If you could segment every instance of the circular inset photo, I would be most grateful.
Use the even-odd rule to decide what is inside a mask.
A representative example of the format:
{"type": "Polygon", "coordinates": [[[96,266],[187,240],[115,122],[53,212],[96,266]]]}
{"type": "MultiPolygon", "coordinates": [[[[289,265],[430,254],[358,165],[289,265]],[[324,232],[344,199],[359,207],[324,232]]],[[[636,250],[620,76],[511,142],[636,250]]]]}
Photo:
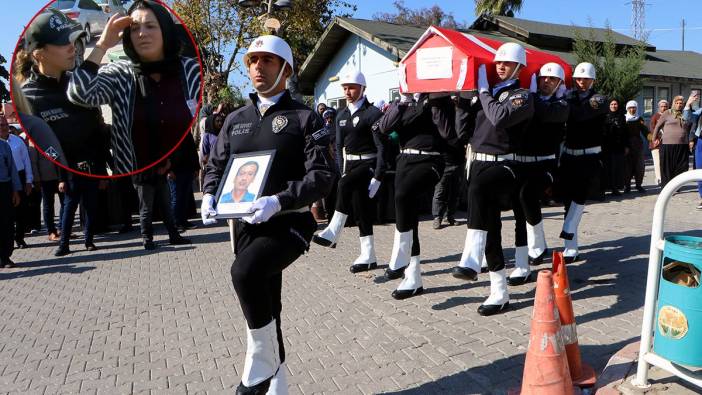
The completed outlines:
{"type": "Polygon", "coordinates": [[[143,172],[142,176],[167,173],[181,161],[191,156],[184,149],[196,149],[190,130],[197,117],[201,101],[202,81],[201,60],[191,33],[174,12],[161,1],[149,0],[124,1],[120,0],[58,0],[50,2],[35,15],[20,37],[12,61],[11,94],[21,128],[41,153],[56,164],[73,173],[98,178],[122,177],[143,172]]]}

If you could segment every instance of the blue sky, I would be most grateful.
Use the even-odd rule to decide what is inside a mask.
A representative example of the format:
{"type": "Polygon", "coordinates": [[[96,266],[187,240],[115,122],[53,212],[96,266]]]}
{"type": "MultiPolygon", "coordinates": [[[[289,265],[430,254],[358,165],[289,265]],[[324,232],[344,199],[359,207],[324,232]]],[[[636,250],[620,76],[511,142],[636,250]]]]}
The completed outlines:
{"type": "MultiPolygon", "coordinates": [[[[553,0],[524,0],[523,10],[516,16],[521,18],[563,24],[588,25],[590,20],[594,27],[602,27],[607,20],[619,32],[630,35],[631,7],[628,0],[591,0],[587,1],[553,0]]],[[[661,49],[681,49],[681,17],[686,16],[687,30],[684,49],[702,53],[702,0],[646,0],[646,28],[651,30],[649,42],[661,49]]],[[[0,25],[2,29],[0,36],[0,53],[9,60],[12,51],[23,28],[37,11],[46,4],[46,0],[3,1],[3,9],[0,13],[0,25]]],[[[475,19],[472,0],[406,0],[405,5],[411,8],[431,7],[435,3],[454,15],[457,20],[471,22],[475,19]]],[[[393,10],[392,0],[348,0],[358,5],[355,17],[369,19],[378,12],[389,12],[393,10]]],[[[242,78],[235,78],[239,83],[242,78]]]]}

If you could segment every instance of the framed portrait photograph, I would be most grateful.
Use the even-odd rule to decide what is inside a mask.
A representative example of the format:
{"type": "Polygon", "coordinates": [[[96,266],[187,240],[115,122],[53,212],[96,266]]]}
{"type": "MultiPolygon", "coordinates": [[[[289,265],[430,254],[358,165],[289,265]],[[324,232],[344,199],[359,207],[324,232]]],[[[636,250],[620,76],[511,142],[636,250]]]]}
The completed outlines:
{"type": "Polygon", "coordinates": [[[214,209],[218,212],[214,217],[220,219],[231,218],[240,218],[250,214],[253,203],[260,196],[267,179],[270,168],[275,154],[275,150],[261,151],[232,155],[226,168],[215,198],[216,204],[214,209]]]}

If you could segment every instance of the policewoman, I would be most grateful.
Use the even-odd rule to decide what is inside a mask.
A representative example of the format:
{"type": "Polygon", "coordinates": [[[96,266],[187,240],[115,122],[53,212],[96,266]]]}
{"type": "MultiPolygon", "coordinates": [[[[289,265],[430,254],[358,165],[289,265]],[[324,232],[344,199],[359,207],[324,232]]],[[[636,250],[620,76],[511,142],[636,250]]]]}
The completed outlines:
{"type": "Polygon", "coordinates": [[[423,293],[420,263],[420,242],[418,232],[418,198],[428,190],[433,190],[434,185],[441,179],[445,163],[442,154],[446,151],[447,141],[451,140],[455,142],[456,138],[453,104],[448,95],[434,98],[427,94],[404,94],[399,102],[394,102],[376,124],[378,131],[383,134],[397,133],[399,139],[400,153],[397,159],[395,179],[395,201],[396,227],[391,258],[385,273],[387,280],[397,279],[404,276],[403,280],[391,296],[398,300],[423,293]]]}
{"type": "Polygon", "coordinates": [[[600,175],[602,164],[600,159],[601,147],[604,132],[606,116],[609,111],[607,98],[593,90],[596,76],[595,67],[590,63],[581,63],[576,66],[573,76],[575,87],[566,97],[570,107],[565,138],[565,146],[560,161],[560,168],[562,187],[566,212],[564,222],[560,236],[564,241],[565,246],[563,254],[566,263],[572,263],[578,259],[578,227],[583,214],[588,192],[592,184],[600,175]]]}
{"type": "Polygon", "coordinates": [[[529,281],[531,272],[529,264],[540,264],[547,253],[547,249],[541,213],[541,200],[545,190],[553,185],[554,177],[557,167],[556,156],[565,132],[565,123],[569,114],[568,105],[564,98],[566,91],[564,70],[558,63],[548,63],[541,67],[538,78],[534,75],[530,91],[534,94],[534,115],[526,130],[525,134],[516,150],[515,160],[518,164],[518,170],[520,181],[513,200],[513,209],[515,216],[515,268],[508,277],[508,285],[520,285],[529,281]]]}
{"type": "Polygon", "coordinates": [[[381,183],[385,169],[383,158],[383,144],[379,135],[370,128],[383,114],[364,95],[366,84],[365,76],[360,71],[354,71],[341,78],[341,84],[346,98],[347,106],[339,112],[336,118],[336,151],[342,155],[342,173],[338,184],[336,210],[327,227],[321,232],[313,237],[313,241],[320,245],[334,248],[342,232],[349,213],[353,213],[359,229],[361,252],[350,268],[351,273],[366,271],[377,267],[373,233],[373,223],[376,211],[373,199],[381,183]]]}
{"type": "MultiPolygon", "coordinates": [[[[453,270],[454,277],[476,281],[484,254],[487,261],[490,280],[490,295],[478,309],[478,313],[485,316],[496,314],[508,307],[509,299],[505,269],[505,261],[501,244],[501,202],[509,202],[518,180],[515,162],[515,152],[534,113],[534,97],[528,90],[520,88],[518,76],[521,68],[526,66],[526,51],[521,45],[514,43],[504,43],[498,50],[494,58],[496,73],[500,81],[490,89],[485,65],[480,65],[478,73],[478,100],[472,105],[479,106],[475,116],[475,127],[470,142],[473,151],[468,183],[468,230],[460,262],[453,270]]],[[[459,106],[457,111],[462,112],[464,107],[459,106]]],[[[471,126],[467,123],[459,129],[471,126]]],[[[464,119],[458,113],[457,119],[464,119]]]]}
{"type": "Polygon", "coordinates": [[[214,222],[214,197],[230,157],[234,155],[260,151],[275,150],[269,173],[261,190],[261,197],[254,202],[251,214],[235,224],[235,259],[231,269],[233,284],[247,324],[247,348],[241,383],[237,389],[237,394],[264,394],[269,389],[271,394],[286,394],[283,336],[281,330],[281,291],[283,270],[309,249],[309,243],[316,228],[316,223],[309,209],[310,204],[328,194],[333,179],[332,162],[325,147],[316,143],[312,135],[323,127],[321,120],[313,110],[294,100],[285,88],[286,81],[293,71],[293,58],[291,49],[285,41],[275,36],[265,35],[253,40],[243,60],[256,93],[250,96],[252,104],[241,108],[227,117],[205,169],[201,215],[206,225],[214,222]]]}
{"type": "MultiPolygon", "coordinates": [[[[35,115],[44,120],[50,127],[58,139],[63,150],[69,167],[85,174],[106,175],[106,162],[109,155],[107,148],[106,138],[103,134],[102,119],[99,109],[89,108],[71,103],[66,93],[75,63],[76,52],[74,42],[84,34],[81,27],[59,11],[50,10],[37,16],[25,32],[25,47],[17,53],[15,64],[15,77],[22,84],[21,88],[35,115]]],[[[70,237],[76,211],[80,202],[84,210],[84,235],[86,249],[91,251],[97,249],[93,242],[93,224],[97,214],[97,203],[99,183],[98,179],[76,174],[64,175],[62,181],[67,181],[64,188],[65,196],[63,214],[60,220],[62,230],[59,245],[54,255],[61,256],[70,253],[69,245],[70,237]]]]}

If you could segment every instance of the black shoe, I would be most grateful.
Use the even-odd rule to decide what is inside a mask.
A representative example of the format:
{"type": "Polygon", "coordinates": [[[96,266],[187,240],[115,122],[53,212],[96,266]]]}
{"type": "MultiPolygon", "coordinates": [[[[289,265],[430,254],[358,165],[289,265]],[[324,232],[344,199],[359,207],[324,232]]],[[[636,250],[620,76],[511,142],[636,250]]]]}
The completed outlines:
{"type": "Polygon", "coordinates": [[[529,274],[523,277],[508,277],[507,280],[508,285],[512,286],[516,286],[525,284],[531,282],[531,271],[529,274]]]}
{"type": "Polygon", "coordinates": [[[460,279],[473,281],[477,280],[477,273],[473,269],[457,266],[452,269],[452,276],[460,279]]]}
{"type": "Polygon", "coordinates": [[[118,234],[123,234],[128,233],[134,230],[134,228],[130,223],[129,225],[125,225],[121,227],[118,231],[118,234]]]}
{"type": "Polygon", "coordinates": [[[441,228],[442,217],[437,217],[435,218],[434,219],[432,225],[433,229],[437,230],[441,228]]]}
{"type": "Polygon", "coordinates": [[[391,295],[394,299],[399,300],[401,300],[409,298],[413,296],[419,295],[423,293],[423,287],[420,287],[416,289],[402,290],[394,290],[391,295]]]}
{"type": "Polygon", "coordinates": [[[192,244],[191,240],[183,237],[178,234],[177,234],[170,237],[169,238],[169,244],[172,245],[183,245],[192,244]]]}
{"type": "Polygon", "coordinates": [[[197,228],[197,225],[191,222],[187,221],[185,222],[179,225],[179,226],[184,228],[187,230],[197,228]]]}
{"type": "Polygon", "coordinates": [[[385,276],[387,280],[392,280],[400,278],[404,276],[404,272],[407,266],[397,269],[393,270],[388,267],[385,271],[385,276]]]}
{"type": "Polygon", "coordinates": [[[559,236],[561,238],[567,240],[571,240],[573,239],[575,235],[572,233],[568,233],[564,231],[562,231],[559,236]]]}
{"type": "Polygon", "coordinates": [[[317,244],[325,247],[336,248],[336,243],[332,243],[332,242],[324,238],[320,237],[316,235],[313,235],[312,241],[317,244]]]}
{"type": "Polygon", "coordinates": [[[93,244],[95,243],[89,242],[91,243],[86,243],[85,246],[87,251],[95,251],[99,249],[93,244]]]}
{"type": "Polygon", "coordinates": [[[236,390],[236,395],[265,395],[268,391],[270,384],[271,379],[270,378],[252,387],[248,387],[241,383],[239,385],[236,390]]]}
{"type": "Polygon", "coordinates": [[[183,226],[181,225],[177,225],[176,228],[177,232],[180,234],[185,233],[187,229],[183,226]]]}
{"type": "Polygon", "coordinates": [[[629,186],[625,187],[623,192],[625,193],[629,193],[631,192],[631,188],[632,187],[629,186]]]}
{"type": "Polygon", "coordinates": [[[3,264],[2,267],[10,269],[19,267],[12,261],[12,260],[8,258],[3,264]]]}
{"type": "Polygon", "coordinates": [[[572,257],[564,256],[564,261],[566,264],[570,264],[575,262],[579,260],[579,256],[577,255],[572,257]]]}
{"type": "Polygon", "coordinates": [[[153,241],[149,240],[145,240],[143,243],[143,246],[145,250],[155,250],[157,247],[155,243],[153,241]]]}
{"type": "Polygon", "coordinates": [[[351,273],[355,273],[367,271],[372,270],[377,268],[377,264],[378,263],[374,262],[369,264],[362,263],[364,264],[355,264],[351,265],[349,269],[351,273]]]}
{"type": "Polygon", "coordinates": [[[641,193],[645,193],[646,192],[645,187],[644,189],[641,185],[637,185],[639,186],[636,186],[637,191],[641,193]]]}
{"type": "Polygon", "coordinates": [[[620,196],[623,194],[620,191],[616,190],[612,190],[611,193],[612,196],[620,196]]]}
{"type": "Polygon", "coordinates": [[[482,316],[489,316],[494,315],[502,311],[506,310],[509,306],[509,302],[504,303],[506,304],[500,305],[481,305],[477,310],[478,313],[482,316]]]}
{"type": "Polygon", "coordinates": [[[68,246],[61,246],[61,245],[55,250],[54,255],[54,256],[58,257],[67,255],[68,254],[71,252],[68,246]]]}
{"type": "Polygon", "coordinates": [[[447,217],[447,221],[450,226],[454,226],[456,223],[456,222],[455,218],[448,216],[447,217]]]}
{"type": "Polygon", "coordinates": [[[545,249],[538,257],[534,258],[533,259],[530,255],[528,258],[529,264],[534,266],[542,264],[548,253],[548,249],[545,249]]]}
{"type": "Polygon", "coordinates": [[[17,248],[19,249],[23,249],[28,248],[28,247],[27,243],[23,240],[18,240],[17,242],[16,240],[17,248]]]}

